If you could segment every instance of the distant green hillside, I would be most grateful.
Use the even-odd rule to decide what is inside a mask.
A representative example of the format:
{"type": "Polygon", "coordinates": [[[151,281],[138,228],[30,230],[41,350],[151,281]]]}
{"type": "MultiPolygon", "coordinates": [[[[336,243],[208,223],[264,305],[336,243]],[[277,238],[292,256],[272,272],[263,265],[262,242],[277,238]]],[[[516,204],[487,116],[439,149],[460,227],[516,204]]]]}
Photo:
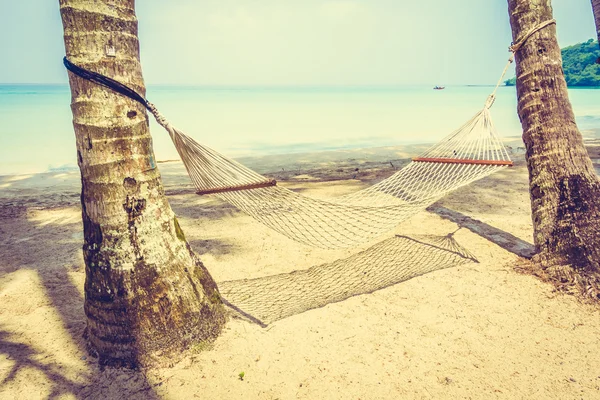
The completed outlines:
{"type": "MultiPolygon", "coordinates": [[[[569,86],[600,86],[600,64],[595,63],[600,57],[600,50],[597,41],[591,39],[586,42],[567,47],[561,50],[563,61],[563,67],[567,84],[569,86]]],[[[516,77],[505,81],[505,85],[512,86],[516,84],[516,77]]]]}

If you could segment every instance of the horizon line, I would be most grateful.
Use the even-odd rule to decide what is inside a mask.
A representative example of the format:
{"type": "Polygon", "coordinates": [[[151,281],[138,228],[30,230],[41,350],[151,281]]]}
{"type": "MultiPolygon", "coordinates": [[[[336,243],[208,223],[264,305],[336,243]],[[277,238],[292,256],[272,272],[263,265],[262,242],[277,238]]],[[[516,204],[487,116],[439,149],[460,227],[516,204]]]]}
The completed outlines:
{"type": "MultiPolygon", "coordinates": [[[[283,84],[211,84],[195,83],[191,84],[175,83],[151,83],[144,86],[149,87],[179,87],[202,88],[266,88],[264,89],[277,88],[387,88],[413,86],[414,87],[421,86],[423,87],[436,86],[436,83],[400,83],[378,84],[334,84],[330,83],[300,84],[287,83],[283,84]]],[[[0,86],[69,86],[69,82],[0,82],[0,86]]],[[[493,87],[496,85],[491,83],[485,84],[459,83],[453,84],[444,84],[441,86],[448,87],[493,87]]]]}

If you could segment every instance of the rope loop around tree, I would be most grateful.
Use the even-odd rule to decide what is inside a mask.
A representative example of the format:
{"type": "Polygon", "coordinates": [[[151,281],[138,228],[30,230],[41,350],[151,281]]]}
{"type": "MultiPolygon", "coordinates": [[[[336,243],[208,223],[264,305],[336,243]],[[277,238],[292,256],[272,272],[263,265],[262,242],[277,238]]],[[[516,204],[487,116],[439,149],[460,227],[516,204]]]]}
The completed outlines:
{"type": "Polygon", "coordinates": [[[485,108],[489,109],[494,103],[496,97],[496,93],[499,87],[502,83],[507,72],[510,66],[514,61],[515,54],[532,35],[542,29],[552,24],[556,23],[556,19],[552,19],[541,23],[536,26],[530,30],[520,39],[515,43],[513,42],[509,48],[511,54],[503,71],[493,91],[487,99],[485,104],[485,108]]]}
{"type": "Polygon", "coordinates": [[[551,19],[543,22],[531,29],[520,39],[515,42],[511,43],[511,45],[508,50],[514,54],[515,54],[533,34],[546,27],[553,24],[557,24],[555,19],[551,19]]]}

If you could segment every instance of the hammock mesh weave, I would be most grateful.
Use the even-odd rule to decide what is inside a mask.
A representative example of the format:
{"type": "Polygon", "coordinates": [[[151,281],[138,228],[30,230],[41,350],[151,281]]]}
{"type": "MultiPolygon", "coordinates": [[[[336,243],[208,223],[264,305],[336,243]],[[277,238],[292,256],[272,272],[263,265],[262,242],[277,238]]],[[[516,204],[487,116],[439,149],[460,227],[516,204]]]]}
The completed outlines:
{"type": "Polygon", "coordinates": [[[192,180],[199,193],[211,193],[230,203],[269,227],[296,241],[319,248],[336,248],[351,247],[367,241],[392,229],[399,223],[430,205],[453,190],[485,177],[511,164],[509,156],[497,135],[490,116],[489,104],[461,127],[390,177],[373,186],[349,195],[326,201],[307,197],[277,185],[271,180],[197,142],[169,124],[155,109],[151,109],[159,123],[167,129],[192,180]]]}
{"type": "MultiPolygon", "coordinates": [[[[155,117],[158,123],[167,130],[199,194],[213,193],[275,230],[292,239],[310,245],[323,248],[352,247],[380,235],[452,191],[513,164],[497,135],[490,116],[489,110],[495,99],[495,94],[513,59],[511,55],[496,86],[482,110],[461,127],[392,176],[373,186],[353,194],[326,201],[310,198],[278,186],[274,180],[267,178],[197,142],[172,126],[158,111],[154,105],[132,89],[113,79],[73,64],[65,57],[63,61],[68,70],[85,79],[98,83],[143,104],[155,117]]],[[[555,21],[551,20],[538,25],[510,48],[514,52],[531,34],[555,21]]]]}

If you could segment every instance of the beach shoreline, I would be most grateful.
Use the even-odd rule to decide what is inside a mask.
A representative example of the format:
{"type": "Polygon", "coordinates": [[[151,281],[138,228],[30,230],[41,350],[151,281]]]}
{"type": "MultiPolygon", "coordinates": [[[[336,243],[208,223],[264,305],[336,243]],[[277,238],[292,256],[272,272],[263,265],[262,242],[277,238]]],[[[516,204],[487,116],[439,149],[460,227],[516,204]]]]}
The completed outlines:
{"type": "MultiPolygon", "coordinates": [[[[484,104],[489,92],[487,87],[449,87],[440,93],[425,87],[399,86],[380,90],[355,90],[346,86],[335,90],[326,87],[305,91],[283,90],[271,91],[251,88],[216,91],[200,88],[185,88],[169,87],[156,91],[150,98],[160,109],[170,122],[197,141],[230,157],[240,157],[322,151],[342,148],[355,149],[378,146],[412,145],[424,142],[437,142],[470,119],[484,104]]],[[[3,122],[3,129],[9,134],[0,136],[0,175],[47,172],[64,172],[77,169],[69,91],[66,86],[60,90],[31,86],[2,91],[0,86],[0,118],[3,122]],[[31,111],[35,109],[35,118],[31,118],[31,111]]],[[[503,137],[520,134],[521,128],[516,111],[516,97],[513,89],[501,87],[491,113],[499,135],[503,137]]],[[[597,92],[576,90],[570,92],[577,123],[583,131],[597,129],[600,119],[597,92]]],[[[156,159],[165,160],[178,158],[167,133],[151,119],[150,122],[156,159]]],[[[596,132],[589,137],[598,137],[596,132]]]]}

